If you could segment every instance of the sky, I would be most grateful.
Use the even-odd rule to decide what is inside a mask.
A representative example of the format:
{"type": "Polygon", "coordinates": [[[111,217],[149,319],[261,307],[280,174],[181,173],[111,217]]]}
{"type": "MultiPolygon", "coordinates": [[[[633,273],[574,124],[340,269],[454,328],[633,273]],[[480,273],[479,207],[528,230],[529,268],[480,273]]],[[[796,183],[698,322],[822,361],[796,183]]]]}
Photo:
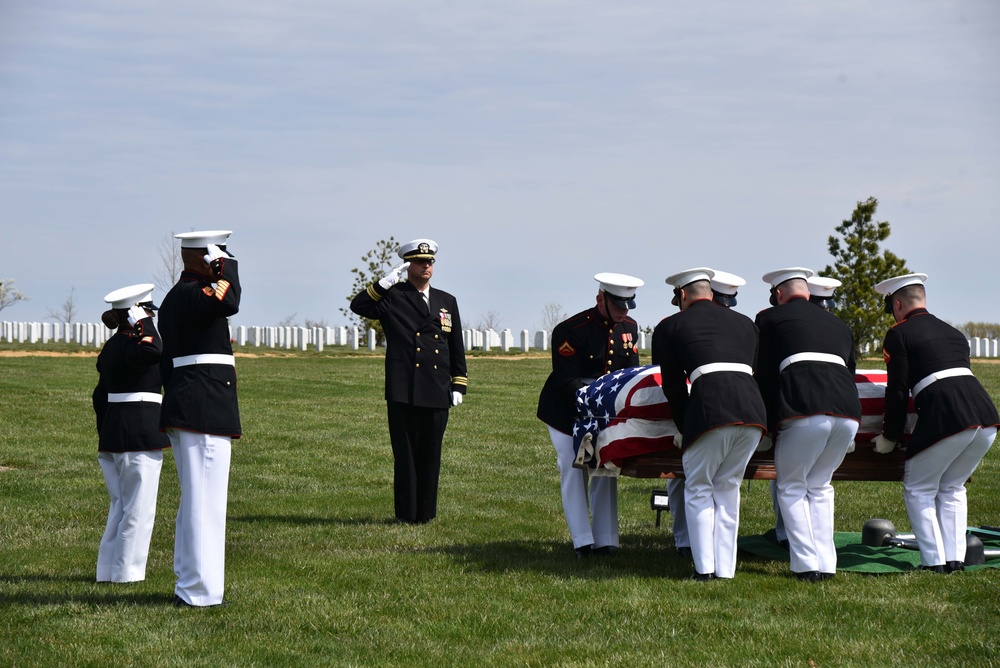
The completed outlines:
{"type": "Polygon", "coordinates": [[[79,320],[98,322],[105,293],[164,273],[160,251],[175,231],[233,229],[229,249],[239,260],[244,299],[233,325],[321,322],[340,326],[361,257],[383,239],[433,238],[440,246],[432,284],[457,296],[466,328],[489,321],[514,331],[541,328],[547,304],[569,315],[594,305],[596,272],[630,273],[644,280],[632,316],[645,327],[674,312],[664,277],[689,267],[708,266],[747,278],[736,309],[751,316],[768,304],[763,273],[786,266],[824,267],[831,262],[826,239],[869,196],[880,200],[876,218],[892,224],[885,247],[905,259],[910,270],[928,273],[928,308],[946,320],[1000,322],[996,261],[1000,227],[1000,3],[993,1],[892,0],[829,2],[719,0],[714,2],[505,0],[501,1],[297,0],[0,0],[0,274],[32,299],[6,308],[0,320],[43,321],[73,293],[79,320]]]}

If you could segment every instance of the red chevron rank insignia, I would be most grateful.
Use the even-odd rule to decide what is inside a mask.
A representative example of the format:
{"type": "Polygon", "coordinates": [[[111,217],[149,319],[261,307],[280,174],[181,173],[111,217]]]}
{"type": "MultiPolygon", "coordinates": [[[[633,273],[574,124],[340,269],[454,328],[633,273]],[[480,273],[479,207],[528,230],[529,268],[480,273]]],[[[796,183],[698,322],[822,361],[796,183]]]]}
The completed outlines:
{"type": "Polygon", "coordinates": [[[560,355],[568,357],[577,353],[575,349],[568,341],[560,345],[557,351],[560,355]]]}

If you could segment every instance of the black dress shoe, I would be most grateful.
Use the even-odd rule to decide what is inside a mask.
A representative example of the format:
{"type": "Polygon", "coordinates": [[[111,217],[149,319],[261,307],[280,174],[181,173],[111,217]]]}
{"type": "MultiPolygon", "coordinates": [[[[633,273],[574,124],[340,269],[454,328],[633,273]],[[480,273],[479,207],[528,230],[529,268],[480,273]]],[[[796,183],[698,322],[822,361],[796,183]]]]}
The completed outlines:
{"type": "Polygon", "coordinates": [[[947,574],[946,565],[941,565],[925,566],[921,565],[918,570],[929,571],[940,574],[947,574]]]}
{"type": "Polygon", "coordinates": [[[611,557],[616,556],[619,548],[615,546],[608,545],[597,548],[593,548],[591,551],[592,555],[611,557]]]}
{"type": "Polygon", "coordinates": [[[948,561],[945,566],[947,573],[960,572],[965,570],[965,566],[964,562],[960,561],[948,561]]]}
{"type": "Polygon", "coordinates": [[[835,573],[820,572],[821,581],[822,580],[828,580],[834,578],[835,574],[835,573]]]}
{"type": "Polygon", "coordinates": [[[681,546],[676,548],[677,553],[681,556],[687,559],[693,559],[692,549],[688,546],[681,546]]]}
{"type": "Polygon", "coordinates": [[[778,545],[785,550],[789,550],[789,542],[786,538],[786,540],[780,540],[778,541],[778,545]]]}
{"type": "Polygon", "coordinates": [[[798,572],[794,574],[799,580],[815,583],[822,581],[823,578],[821,573],[817,571],[809,571],[805,572],[798,572]]]}
{"type": "Polygon", "coordinates": [[[195,607],[183,599],[178,595],[174,594],[173,598],[172,603],[175,607],[195,607]]]}
{"type": "Polygon", "coordinates": [[[715,573],[700,573],[696,571],[691,575],[689,579],[700,582],[704,582],[711,581],[716,579],[715,573]]]}
{"type": "Polygon", "coordinates": [[[593,550],[592,544],[575,548],[577,559],[582,560],[586,559],[592,554],[593,550]]]}

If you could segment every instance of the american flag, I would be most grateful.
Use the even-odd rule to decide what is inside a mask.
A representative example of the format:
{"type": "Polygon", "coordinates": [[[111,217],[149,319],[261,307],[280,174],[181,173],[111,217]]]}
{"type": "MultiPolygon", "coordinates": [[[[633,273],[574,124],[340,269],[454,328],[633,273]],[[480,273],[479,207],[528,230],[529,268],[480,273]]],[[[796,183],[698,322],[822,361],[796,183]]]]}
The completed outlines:
{"type": "MultiPolygon", "coordinates": [[[[673,447],[673,438],[678,432],[667,401],[662,391],[659,366],[640,366],[608,373],[577,392],[577,408],[579,416],[574,425],[573,436],[577,453],[576,466],[590,469],[594,475],[617,475],[623,460],[629,457],[662,451],[673,447]]],[[[855,377],[862,408],[862,419],[856,439],[860,442],[873,440],[881,431],[884,408],[886,372],[878,370],[857,370],[855,377]]],[[[911,401],[905,429],[906,434],[911,433],[917,419],[911,401]]]]}

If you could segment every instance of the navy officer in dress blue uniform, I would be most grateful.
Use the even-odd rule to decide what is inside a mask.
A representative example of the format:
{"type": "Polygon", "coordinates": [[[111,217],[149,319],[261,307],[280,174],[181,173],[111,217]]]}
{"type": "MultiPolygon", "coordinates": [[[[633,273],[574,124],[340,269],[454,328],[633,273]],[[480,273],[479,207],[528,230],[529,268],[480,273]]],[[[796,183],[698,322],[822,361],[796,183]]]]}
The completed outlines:
{"type": "Polygon", "coordinates": [[[467,390],[468,379],[460,313],[456,297],[430,285],[439,244],[429,239],[417,239],[402,245],[397,252],[404,262],[353,298],[350,309],[362,317],[379,320],[386,336],[385,385],[389,430],[394,460],[394,505],[396,518],[402,522],[424,524],[436,516],[442,442],[448,420],[450,407],[460,405],[467,390]]]}
{"type": "Polygon", "coordinates": [[[576,392],[607,373],[639,365],[637,324],[627,313],[635,307],[636,290],[645,282],[632,276],[614,273],[599,273],[593,277],[599,284],[595,305],[559,323],[552,331],[552,370],[540,393],[536,417],[546,424],[556,453],[561,482],[562,503],[573,546],[579,559],[594,553],[607,555],[615,552],[619,545],[617,502],[617,481],[614,477],[595,476],[590,481],[590,510],[588,514],[587,471],[574,468],[573,426],[577,417],[576,392]]]}
{"type": "Polygon", "coordinates": [[[715,272],[707,268],[696,268],[683,271],[668,277],[681,311],[661,321],[654,331],[652,345],[653,362],[661,367],[662,386],[679,433],[673,441],[682,449],[682,462],[685,479],[685,511],[695,571],[691,578],[697,580],[730,579],[735,576],[741,481],[750,458],[761,440],[766,419],[765,408],[753,377],[758,343],[757,328],[749,318],[714,302],[710,281],[715,272]]]}
{"type": "MultiPolygon", "coordinates": [[[[669,508],[672,515],[672,531],[674,538],[675,548],[680,555],[688,558],[692,555],[686,517],[684,510],[684,480],[680,478],[669,478],[666,484],[669,508]]],[[[710,283],[714,302],[724,307],[731,308],[737,305],[738,289],[746,284],[746,280],[739,276],[728,272],[714,270],[710,283]]],[[[675,295],[671,302],[675,306],[679,306],[679,299],[675,295]]]]}
{"type": "Polygon", "coordinates": [[[114,290],[103,299],[112,306],[101,317],[106,326],[117,331],[104,345],[97,361],[99,381],[92,395],[99,435],[98,459],[110,498],[109,515],[99,549],[96,574],[98,582],[131,582],[144,580],[151,536],[155,520],[158,489],[164,450],[170,447],[169,439],[159,429],[161,394],[160,361],[162,342],[153,320],[153,284],[138,284],[114,290]]]}
{"type": "Polygon", "coordinates": [[[165,296],[160,309],[160,330],[164,344],[160,367],[165,387],[159,427],[166,432],[172,445],[180,487],[180,500],[176,522],[174,560],[176,605],[200,607],[218,605],[223,601],[225,570],[225,534],[232,441],[242,435],[237,394],[237,380],[228,319],[239,311],[241,292],[237,260],[226,250],[230,231],[194,231],[175,235],[180,241],[183,270],[178,281],[165,296]]]}
{"type": "Polygon", "coordinates": [[[924,283],[928,275],[914,273],[887,279],[876,285],[875,290],[884,296],[886,310],[897,322],[886,334],[883,345],[883,355],[887,370],[883,431],[876,437],[875,450],[883,455],[892,452],[903,435],[909,397],[911,392],[918,420],[907,444],[903,484],[905,507],[920,550],[922,568],[941,573],[963,570],[966,550],[967,498],[964,484],[993,444],[1000,421],[996,407],[971,370],[969,344],[962,332],[927,312],[924,283]]]}
{"type": "Polygon", "coordinates": [[[854,378],[855,365],[854,338],[851,329],[833,314],[811,303],[808,280],[815,272],[802,266],[775,270],[764,275],[763,280],[770,285],[773,307],[758,313],[756,320],[760,340],[756,379],[767,410],[769,437],[765,442],[774,440],[777,496],[789,545],[791,571],[804,581],[817,582],[835,576],[837,559],[834,537],[834,489],[831,483],[832,476],[853,444],[861,418],[861,407],[854,378]]]}

